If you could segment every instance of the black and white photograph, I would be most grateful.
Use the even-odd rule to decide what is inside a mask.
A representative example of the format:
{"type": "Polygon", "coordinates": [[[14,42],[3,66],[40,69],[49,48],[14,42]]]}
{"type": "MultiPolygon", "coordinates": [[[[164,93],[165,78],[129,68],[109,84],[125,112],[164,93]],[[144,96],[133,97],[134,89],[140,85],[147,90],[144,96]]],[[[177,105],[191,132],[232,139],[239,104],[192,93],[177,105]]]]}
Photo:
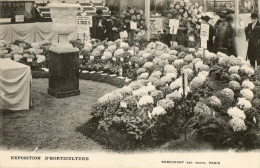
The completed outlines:
{"type": "Polygon", "coordinates": [[[195,168],[260,168],[260,5],[260,0],[0,0],[0,168],[37,167],[43,168],[56,167],[68,167],[148,168],[152,167],[195,168]]]}

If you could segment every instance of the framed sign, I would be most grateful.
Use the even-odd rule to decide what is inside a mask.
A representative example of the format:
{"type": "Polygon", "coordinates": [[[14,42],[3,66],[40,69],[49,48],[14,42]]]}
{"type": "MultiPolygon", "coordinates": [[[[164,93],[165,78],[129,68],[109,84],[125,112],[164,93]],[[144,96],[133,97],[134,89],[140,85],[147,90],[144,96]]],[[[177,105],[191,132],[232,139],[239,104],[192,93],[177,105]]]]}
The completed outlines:
{"type": "Polygon", "coordinates": [[[130,22],[130,29],[134,30],[137,29],[137,22],[130,22]]]}
{"type": "Polygon", "coordinates": [[[158,34],[158,32],[162,33],[163,31],[163,19],[165,18],[150,18],[150,27],[149,25],[150,34],[158,34]]]}
{"type": "Polygon", "coordinates": [[[208,40],[209,36],[209,25],[207,24],[201,24],[200,37],[201,39],[205,39],[208,40]]]}
{"type": "Polygon", "coordinates": [[[15,21],[18,22],[24,22],[24,15],[16,15],[15,17],[15,21]]]}
{"type": "Polygon", "coordinates": [[[177,32],[179,28],[179,20],[177,19],[171,19],[169,20],[170,34],[177,34],[177,32]]]}
{"type": "Polygon", "coordinates": [[[93,21],[91,16],[77,16],[76,21],[76,25],[84,25],[90,27],[94,26],[93,25],[93,21]]]}

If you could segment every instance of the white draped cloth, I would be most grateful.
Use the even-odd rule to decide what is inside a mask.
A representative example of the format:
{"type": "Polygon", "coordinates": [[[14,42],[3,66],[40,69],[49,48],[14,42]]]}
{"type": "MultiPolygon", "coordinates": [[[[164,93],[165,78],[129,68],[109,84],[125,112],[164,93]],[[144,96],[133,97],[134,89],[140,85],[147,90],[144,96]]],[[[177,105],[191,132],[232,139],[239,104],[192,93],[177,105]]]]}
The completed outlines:
{"type": "MultiPolygon", "coordinates": [[[[9,43],[11,43],[15,41],[15,40],[19,40],[27,42],[27,43],[40,42],[44,40],[57,41],[58,41],[58,35],[54,32],[53,31],[53,23],[51,22],[37,22],[35,23],[28,23],[14,24],[10,24],[0,25],[0,40],[4,40],[9,43]]],[[[77,37],[76,32],[73,32],[68,38],[69,40],[74,39],[77,37]]]]}
{"type": "Polygon", "coordinates": [[[31,71],[30,67],[20,63],[7,59],[0,59],[0,109],[16,111],[17,110],[29,110],[30,102],[30,86],[32,79],[31,71]]]}

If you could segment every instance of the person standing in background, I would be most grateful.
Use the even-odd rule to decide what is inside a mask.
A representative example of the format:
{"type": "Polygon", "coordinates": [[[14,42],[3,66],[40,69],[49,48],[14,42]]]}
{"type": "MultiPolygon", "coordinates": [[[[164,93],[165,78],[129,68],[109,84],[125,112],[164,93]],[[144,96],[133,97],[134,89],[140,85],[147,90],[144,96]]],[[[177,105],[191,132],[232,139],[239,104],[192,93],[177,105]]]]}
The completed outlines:
{"type": "Polygon", "coordinates": [[[211,18],[208,16],[204,16],[200,19],[202,19],[202,24],[208,24],[209,26],[209,38],[207,43],[207,47],[208,51],[213,52],[214,52],[214,41],[215,31],[214,27],[210,24],[209,23],[209,22],[211,18]]]}
{"type": "Polygon", "coordinates": [[[248,40],[248,44],[247,59],[251,60],[250,61],[250,64],[253,66],[255,66],[255,63],[256,61],[259,66],[260,60],[260,23],[259,23],[257,14],[253,13],[254,14],[251,14],[252,23],[251,23],[246,27],[245,31],[246,37],[247,42],[248,40]]]}
{"type": "Polygon", "coordinates": [[[105,27],[105,31],[106,37],[108,40],[109,41],[117,41],[115,40],[120,39],[120,32],[122,29],[122,25],[117,15],[117,13],[113,12],[111,12],[111,16],[110,18],[106,20],[105,27]]]}
{"type": "Polygon", "coordinates": [[[105,18],[103,16],[103,11],[101,9],[97,9],[96,14],[97,15],[93,16],[93,26],[90,31],[91,31],[91,38],[98,39],[101,41],[102,41],[105,39],[104,36],[105,27],[104,29],[105,22],[105,18]]]}
{"type": "Polygon", "coordinates": [[[224,21],[220,22],[216,27],[215,32],[216,30],[215,41],[215,52],[221,52],[227,54],[228,56],[232,55],[236,55],[235,50],[234,44],[235,30],[232,24],[233,19],[231,15],[227,15],[224,21]]]}

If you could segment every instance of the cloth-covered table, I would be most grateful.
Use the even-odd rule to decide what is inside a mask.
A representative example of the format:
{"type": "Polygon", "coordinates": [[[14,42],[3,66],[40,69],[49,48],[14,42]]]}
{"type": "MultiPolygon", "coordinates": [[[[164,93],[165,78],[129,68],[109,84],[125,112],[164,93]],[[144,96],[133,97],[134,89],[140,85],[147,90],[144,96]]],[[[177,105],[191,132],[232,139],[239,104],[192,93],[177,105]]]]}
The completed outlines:
{"type": "Polygon", "coordinates": [[[32,79],[31,71],[30,67],[20,63],[7,59],[0,59],[0,109],[16,111],[17,110],[29,110],[30,102],[30,86],[32,79]]]}

